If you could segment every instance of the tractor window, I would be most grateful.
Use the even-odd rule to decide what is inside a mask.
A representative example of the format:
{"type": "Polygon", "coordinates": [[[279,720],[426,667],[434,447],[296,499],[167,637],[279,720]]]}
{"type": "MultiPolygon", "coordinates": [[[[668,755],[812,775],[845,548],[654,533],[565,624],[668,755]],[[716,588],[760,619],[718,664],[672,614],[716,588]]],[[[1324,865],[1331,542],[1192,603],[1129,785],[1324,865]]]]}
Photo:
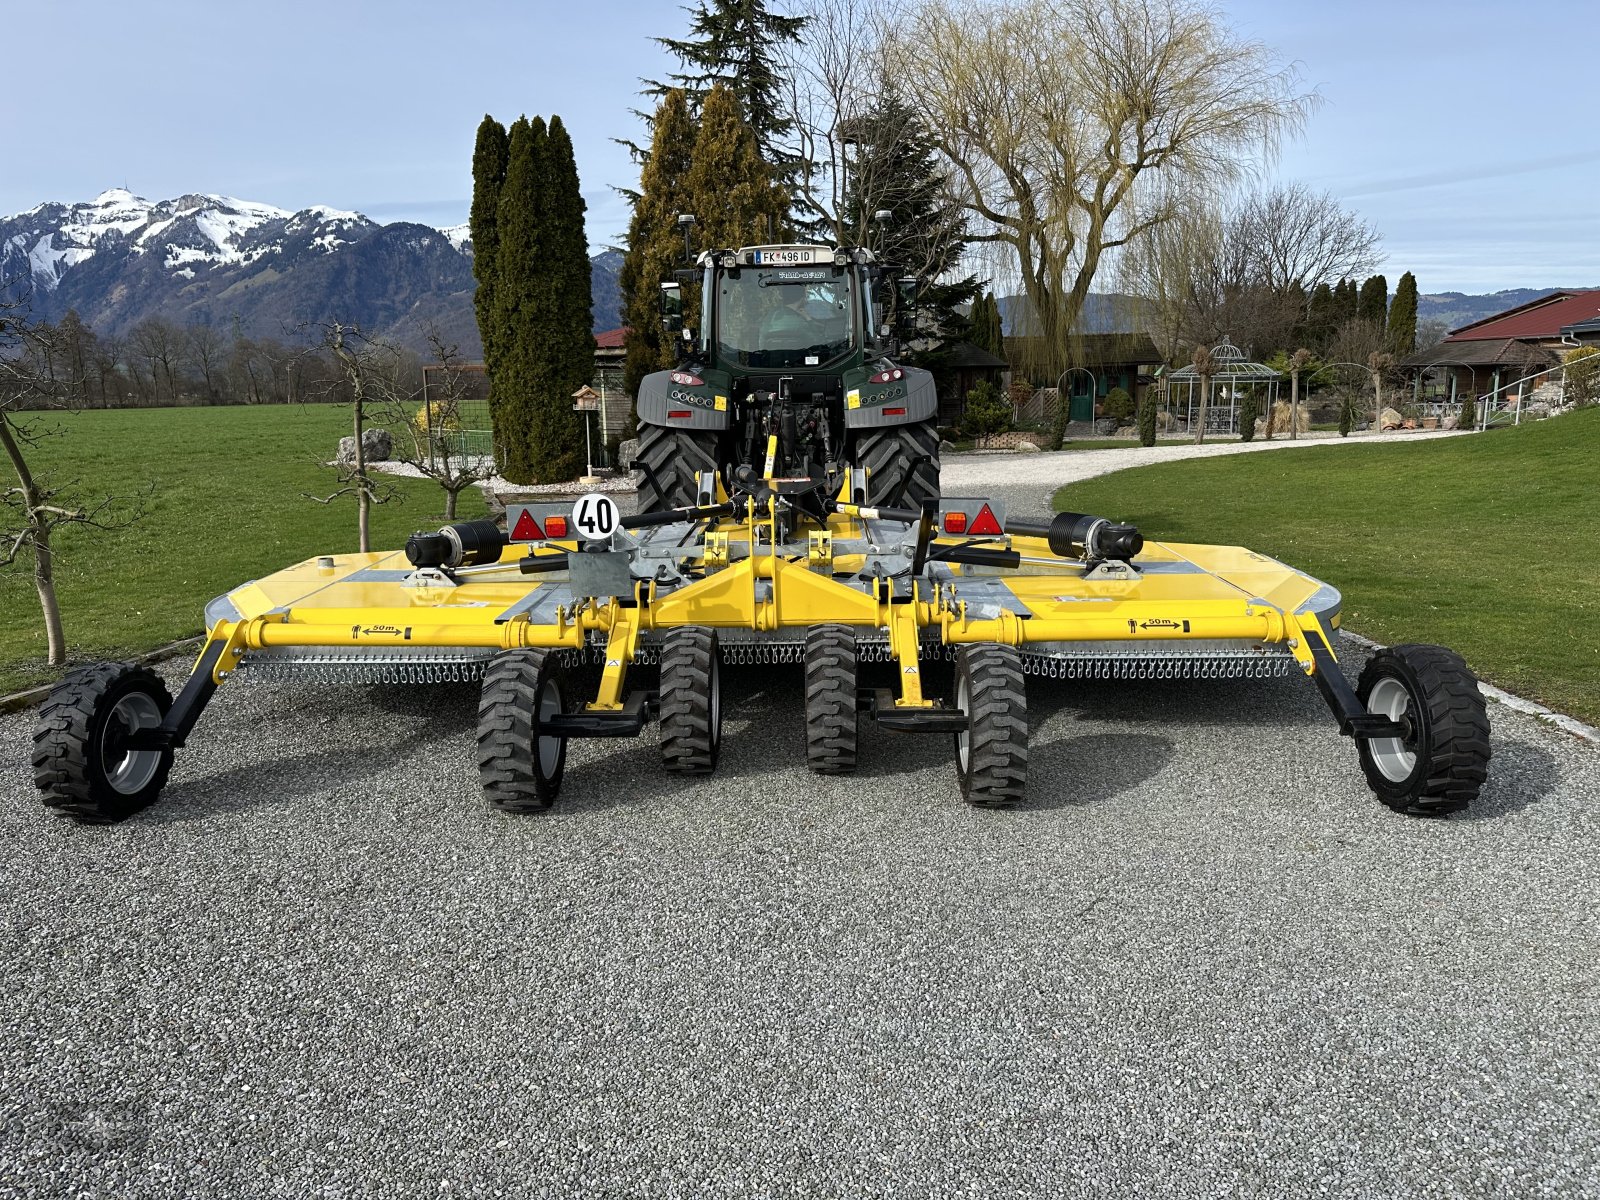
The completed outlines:
{"type": "Polygon", "coordinates": [[[850,275],[827,267],[762,268],[749,267],[722,275],[719,284],[716,332],[719,358],[743,367],[784,369],[823,366],[847,353],[855,343],[850,275]]]}

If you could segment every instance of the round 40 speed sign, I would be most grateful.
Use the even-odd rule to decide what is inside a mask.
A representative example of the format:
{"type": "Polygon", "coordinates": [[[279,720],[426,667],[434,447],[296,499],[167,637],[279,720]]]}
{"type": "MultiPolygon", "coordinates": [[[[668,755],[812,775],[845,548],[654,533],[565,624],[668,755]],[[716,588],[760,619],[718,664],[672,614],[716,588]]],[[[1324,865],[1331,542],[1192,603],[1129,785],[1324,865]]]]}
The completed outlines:
{"type": "Polygon", "coordinates": [[[582,539],[589,541],[607,541],[620,525],[620,514],[614,501],[604,494],[591,493],[578,498],[573,510],[573,525],[582,539]]]}

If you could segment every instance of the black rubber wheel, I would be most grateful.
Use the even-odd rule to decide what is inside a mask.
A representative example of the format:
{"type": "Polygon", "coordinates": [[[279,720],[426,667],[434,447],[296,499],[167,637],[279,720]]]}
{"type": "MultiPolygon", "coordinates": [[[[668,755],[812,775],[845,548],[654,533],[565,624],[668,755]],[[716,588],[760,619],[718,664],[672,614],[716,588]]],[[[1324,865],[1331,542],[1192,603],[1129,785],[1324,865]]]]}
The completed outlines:
{"type": "Polygon", "coordinates": [[[811,770],[824,775],[846,774],[855,770],[857,764],[858,718],[856,699],[857,679],[857,656],[854,630],[846,625],[821,625],[808,630],[804,652],[805,674],[805,718],[807,762],[811,770]]]}
{"type": "Polygon", "coordinates": [[[720,667],[717,634],[712,628],[688,626],[670,630],[663,640],[660,658],[660,732],[662,760],[667,771],[680,774],[710,774],[714,769],[720,752],[721,724],[720,667]]]}
{"type": "Polygon", "coordinates": [[[637,512],[645,513],[693,505],[699,502],[697,486],[699,473],[718,470],[716,455],[718,435],[715,431],[678,430],[647,424],[639,424],[640,449],[634,465],[644,473],[637,494],[637,512]]]}
{"type": "Polygon", "coordinates": [[[527,813],[548,810],[560,791],[567,749],[567,738],[540,733],[540,721],[565,710],[565,697],[556,653],[547,650],[523,649],[504,651],[491,660],[485,672],[479,701],[477,739],[479,773],[484,796],[492,806],[508,812],[527,813]]]}
{"type": "Polygon", "coordinates": [[[968,730],[955,735],[957,769],[963,798],[978,807],[1007,808],[1021,800],[1027,781],[1028,730],[1025,689],[1020,655],[1014,647],[997,644],[965,645],[957,654],[955,670],[955,705],[968,715],[968,730]]]}
{"type": "Polygon", "coordinates": [[[1442,815],[1466,809],[1479,794],[1491,755],[1487,710],[1475,676],[1457,654],[1440,646],[1399,645],[1376,652],[1358,677],[1357,694],[1368,711],[1392,717],[1408,729],[1404,737],[1357,739],[1358,755],[1370,787],[1387,806],[1411,815],[1442,815]]]}
{"type": "Polygon", "coordinates": [[[164,682],[147,667],[115,662],[78,667],[57,684],[40,710],[33,738],[32,769],[43,803],[84,824],[107,824],[122,820],[153,803],[166,782],[173,759],[173,750],[127,750],[124,744],[129,732],[159,726],[173,703],[164,682]]]}
{"type": "Polygon", "coordinates": [[[933,422],[919,422],[910,424],[857,431],[854,464],[869,469],[867,504],[891,507],[920,508],[926,499],[937,503],[941,497],[940,468],[940,436],[933,422]]]}

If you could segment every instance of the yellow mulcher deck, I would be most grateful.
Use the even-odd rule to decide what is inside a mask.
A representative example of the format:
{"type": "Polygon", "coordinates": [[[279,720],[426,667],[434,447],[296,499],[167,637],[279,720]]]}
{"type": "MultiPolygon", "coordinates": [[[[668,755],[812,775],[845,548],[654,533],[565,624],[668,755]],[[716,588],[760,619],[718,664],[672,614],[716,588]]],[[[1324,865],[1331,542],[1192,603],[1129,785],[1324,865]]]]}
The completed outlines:
{"type": "Polygon", "coordinates": [[[1047,521],[1011,520],[995,500],[950,498],[920,511],[863,507],[848,475],[832,483],[751,478],[748,470],[730,497],[712,473],[702,479],[699,506],[624,518],[600,495],[569,505],[512,507],[505,530],[475,521],[412,537],[403,552],[315,557],[233,590],[207,607],[208,643],[176,703],[148,670],[104,663],[68,678],[43,709],[34,769],[46,802],[84,820],[112,820],[151,801],[214,688],[230,676],[422,683],[483,679],[477,754],[486,796],[500,807],[520,812],[548,807],[559,791],[568,737],[634,735],[658,719],[665,768],[688,773],[714,770],[721,736],[721,663],[804,662],[808,761],[820,773],[852,770],[860,711],[896,731],[953,734],[961,793],[975,805],[1008,806],[1024,796],[1028,733],[1024,678],[1261,678],[1301,672],[1316,682],[1345,733],[1356,737],[1369,782],[1390,806],[1421,814],[1459,810],[1476,794],[1488,761],[1487,721],[1473,678],[1459,658],[1437,647],[1397,647],[1376,655],[1353,690],[1330,651],[1341,598],[1331,586],[1246,548],[1145,542],[1136,528],[1077,513],[1047,521]],[[955,662],[953,695],[945,701],[925,693],[922,668],[936,658],[955,662]],[[895,688],[859,689],[857,665],[867,661],[892,662],[895,688]],[[657,687],[631,686],[632,667],[659,664],[657,687]],[[600,668],[591,695],[573,689],[582,662],[600,668]]]}

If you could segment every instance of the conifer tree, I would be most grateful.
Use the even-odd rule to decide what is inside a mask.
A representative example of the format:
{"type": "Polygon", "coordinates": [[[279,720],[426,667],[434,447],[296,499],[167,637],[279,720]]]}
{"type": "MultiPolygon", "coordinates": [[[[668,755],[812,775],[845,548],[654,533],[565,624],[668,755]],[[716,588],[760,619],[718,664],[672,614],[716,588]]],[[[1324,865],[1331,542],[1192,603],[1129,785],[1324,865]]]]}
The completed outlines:
{"type": "Polygon", "coordinates": [[[684,62],[684,70],[670,75],[671,84],[649,81],[649,95],[663,95],[674,86],[684,89],[693,112],[702,110],[712,91],[720,86],[731,90],[753,132],[759,156],[785,178],[795,165],[796,157],[786,151],[784,139],[792,127],[783,106],[783,91],[787,81],[775,60],[785,43],[798,43],[806,19],[773,12],[768,0],[698,0],[690,11],[690,35],[684,39],[660,38],[654,39],[684,62]]]}
{"type": "Polygon", "coordinates": [[[572,394],[590,382],[594,374],[591,280],[585,224],[586,204],[582,198],[572,142],[559,116],[551,115],[544,147],[543,258],[536,262],[540,285],[535,293],[539,326],[538,373],[532,408],[530,463],[534,476],[544,482],[577,478],[584,464],[584,434],[581,416],[573,411],[572,394]]]}
{"type": "MultiPolygon", "coordinates": [[[[701,114],[700,127],[691,154],[685,192],[686,210],[698,216],[693,242],[697,249],[728,248],[779,241],[784,237],[788,199],[784,189],[773,181],[772,169],[762,160],[753,130],[743,119],[738,100],[731,90],[718,84],[708,93],[701,114]]],[[[691,295],[685,301],[685,324],[698,325],[698,298],[691,295]]]]}
{"type": "Polygon", "coordinates": [[[1407,270],[1398,281],[1388,315],[1388,340],[1390,352],[1402,358],[1415,350],[1418,302],[1417,284],[1413,273],[1407,270]]]}
{"type": "Polygon", "coordinates": [[[469,221],[474,256],[473,271],[476,282],[474,304],[486,371],[492,381],[496,364],[493,341],[494,321],[494,294],[499,244],[498,207],[507,167],[508,137],[506,129],[490,115],[485,115],[478,129],[472,165],[473,193],[469,221]]]}
{"type": "Polygon", "coordinates": [[[1313,289],[1309,302],[1306,335],[1306,343],[1321,349],[1327,345],[1337,324],[1334,291],[1326,282],[1320,282],[1313,289]]]}
{"type": "Polygon", "coordinates": [[[1358,290],[1355,281],[1351,279],[1341,279],[1334,290],[1333,329],[1336,330],[1347,321],[1354,319],[1358,314],[1358,290]]]}
{"type": "Polygon", "coordinates": [[[542,375],[539,339],[543,331],[539,300],[546,249],[544,227],[548,207],[545,166],[547,131],[543,118],[519,118],[509,129],[506,173],[496,214],[499,239],[493,297],[492,339],[497,367],[491,381],[491,410],[501,474],[513,483],[534,482],[533,440],[537,399],[542,375]]]}
{"type": "Polygon", "coordinates": [[[1364,320],[1371,322],[1380,334],[1384,332],[1386,324],[1388,304],[1388,291],[1386,278],[1382,275],[1372,275],[1361,285],[1357,305],[1357,316],[1364,320]]]}
{"type": "Polygon", "coordinates": [[[687,194],[687,179],[696,133],[683,89],[668,89],[653,116],[653,140],[641,173],[640,188],[628,234],[628,246],[620,274],[624,319],[628,327],[624,383],[627,393],[634,396],[644,375],[673,366],[676,354],[671,338],[663,329],[659,318],[658,287],[682,258],[683,238],[676,218],[691,210],[687,194]]]}
{"type": "Polygon", "coordinates": [[[851,123],[856,152],[847,177],[843,229],[837,233],[845,244],[870,244],[880,261],[892,264],[916,278],[919,327],[922,337],[951,338],[961,337],[968,328],[956,310],[972,301],[980,289],[975,275],[950,279],[968,243],[965,211],[947,202],[948,169],[941,164],[934,145],[914,110],[891,91],[880,98],[873,110],[851,123]],[[886,226],[878,227],[872,221],[878,210],[892,214],[886,226]]]}

